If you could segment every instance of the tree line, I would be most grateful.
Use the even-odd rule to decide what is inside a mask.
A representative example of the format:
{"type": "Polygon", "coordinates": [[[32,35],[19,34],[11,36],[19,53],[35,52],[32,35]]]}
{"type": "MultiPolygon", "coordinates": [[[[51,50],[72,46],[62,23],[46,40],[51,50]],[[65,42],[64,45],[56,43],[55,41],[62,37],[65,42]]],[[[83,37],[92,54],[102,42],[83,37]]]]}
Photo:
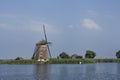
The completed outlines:
{"type": "MultiPolygon", "coordinates": [[[[76,54],[71,55],[71,56],[65,52],[62,52],[62,54],[61,52],[57,58],[66,59],[70,59],[68,58],[74,59],[78,59],[83,58],[83,56],[76,54]]],[[[96,52],[89,50],[87,50],[84,56],[86,57],[84,58],[92,58],[92,59],[96,57],[96,52]]],[[[116,52],[116,58],[120,58],[120,50],[116,52]]]]}

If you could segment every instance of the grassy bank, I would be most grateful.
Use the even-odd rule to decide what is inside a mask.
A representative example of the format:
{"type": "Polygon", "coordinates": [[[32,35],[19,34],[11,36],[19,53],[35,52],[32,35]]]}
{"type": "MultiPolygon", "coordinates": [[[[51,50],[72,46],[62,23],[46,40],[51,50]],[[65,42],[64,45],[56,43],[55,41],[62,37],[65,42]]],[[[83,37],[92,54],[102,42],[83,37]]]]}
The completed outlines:
{"type": "Polygon", "coordinates": [[[120,62],[120,59],[52,59],[47,63],[54,64],[79,64],[81,61],[82,64],[95,63],[101,63],[114,62],[120,62]]]}
{"type": "Polygon", "coordinates": [[[0,60],[0,64],[79,64],[81,61],[82,64],[93,63],[101,63],[114,62],[120,62],[120,59],[50,59],[49,61],[44,63],[45,62],[41,62],[34,60],[0,60]]]}

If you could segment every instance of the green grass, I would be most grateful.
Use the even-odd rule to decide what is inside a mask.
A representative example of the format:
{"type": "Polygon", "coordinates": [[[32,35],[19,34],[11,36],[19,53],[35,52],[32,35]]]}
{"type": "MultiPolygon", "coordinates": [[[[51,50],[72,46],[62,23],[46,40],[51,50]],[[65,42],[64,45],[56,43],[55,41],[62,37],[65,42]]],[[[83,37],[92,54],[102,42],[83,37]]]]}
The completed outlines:
{"type": "Polygon", "coordinates": [[[80,62],[83,63],[95,63],[94,59],[52,59],[48,61],[48,64],[79,64],[80,62]]]}
{"type": "Polygon", "coordinates": [[[44,63],[45,62],[41,62],[34,60],[0,60],[0,64],[79,64],[81,61],[82,64],[95,63],[101,63],[114,62],[120,62],[120,59],[50,59],[49,61],[44,63]]]}
{"type": "Polygon", "coordinates": [[[0,64],[41,64],[43,62],[39,62],[34,60],[0,60],[0,64]]]}

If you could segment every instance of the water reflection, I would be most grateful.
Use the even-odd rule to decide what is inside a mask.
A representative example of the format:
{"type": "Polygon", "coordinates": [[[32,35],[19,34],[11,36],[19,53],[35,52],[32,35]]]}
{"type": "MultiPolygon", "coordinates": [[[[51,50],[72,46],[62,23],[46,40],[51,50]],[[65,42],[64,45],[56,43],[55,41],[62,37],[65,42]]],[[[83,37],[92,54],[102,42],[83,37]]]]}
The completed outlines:
{"type": "Polygon", "coordinates": [[[96,69],[96,65],[94,64],[89,64],[85,66],[85,77],[88,78],[90,79],[88,80],[94,80],[95,79],[96,69]]]}
{"type": "Polygon", "coordinates": [[[116,71],[118,75],[119,74],[120,76],[120,63],[117,63],[116,71]]]}
{"type": "Polygon", "coordinates": [[[120,74],[120,63],[117,63],[116,66],[116,72],[117,76],[116,74],[116,80],[120,80],[120,76],[119,78],[120,74]]]}
{"type": "Polygon", "coordinates": [[[67,78],[68,75],[69,77],[68,69],[69,68],[64,65],[63,64],[59,70],[59,72],[58,79],[61,80],[69,80],[65,78],[67,78]]]}
{"type": "Polygon", "coordinates": [[[82,65],[76,64],[53,64],[45,65],[47,64],[41,65],[0,65],[0,80],[120,80],[120,63],[101,63],[97,64],[80,64],[82,65]]]}
{"type": "Polygon", "coordinates": [[[41,64],[43,65],[35,65],[34,70],[34,76],[35,80],[49,80],[49,75],[50,77],[49,71],[50,69],[49,68],[51,67],[46,64],[41,64]]]}

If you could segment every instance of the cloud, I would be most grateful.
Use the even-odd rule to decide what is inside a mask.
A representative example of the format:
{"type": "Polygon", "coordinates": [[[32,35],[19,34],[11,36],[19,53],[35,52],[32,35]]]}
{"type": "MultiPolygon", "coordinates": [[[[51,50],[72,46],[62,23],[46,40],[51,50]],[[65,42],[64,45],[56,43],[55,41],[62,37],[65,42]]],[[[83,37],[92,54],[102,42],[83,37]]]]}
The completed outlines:
{"type": "Polygon", "coordinates": [[[98,13],[96,11],[92,10],[88,10],[88,14],[90,17],[94,17],[98,16],[98,13]]]}
{"type": "Polygon", "coordinates": [[[73,25],[69,25],[68,28],[73,28],[73,25]]]}
{"type": "Polygon", "coordinates": [[[86,18],[87,19],[83,19],[82,24],[83,26],[89,29],[96,30],[101,30],[101,28],[94,20],[86,18]]]}
{"type": "Polygon", "coordinates": [[[0,28],[6,28],[7,24],[1,23],[0,24],[0,28]]]}
{"type": "Polygon", "coordinates": [[[48,34],[59,34],[61,32],[53,25],[49,24],[46,22],[34,20],[32,20],[28,22],[30,23],[25,25],[30,27],[27,28],[31,31],[35,32],[39,32],[43,33],[43,23],[45,25],[46,31],[48,34]]]}
{"type": "Polygon", "coordinates": [[[27,31],[33,32],[37,33],[35,32],[39,33],[43,33],[43,27],[42,29],[43,24],[44,24],[46,28],[46,32],[49,34],[53,34],[51,35],[56,34],[54,35],[59,34],[60,34],[60,30],[57,30],[59,29],[55,26],[48,23],[44,21],[39,19],[38,21],[38,19],[34,19],[28,16],[27,17],[20,15],[22,16],[18,15],[15,15],[15,17],[11,15],[7,14],[4,15],[0,14],[0,19],[1,17],[5,19],[4,22],[3,20],[1,24],[0,22],[0,28],[2,28],[13,31],[22,31],[26,32],[27,31]]]}

